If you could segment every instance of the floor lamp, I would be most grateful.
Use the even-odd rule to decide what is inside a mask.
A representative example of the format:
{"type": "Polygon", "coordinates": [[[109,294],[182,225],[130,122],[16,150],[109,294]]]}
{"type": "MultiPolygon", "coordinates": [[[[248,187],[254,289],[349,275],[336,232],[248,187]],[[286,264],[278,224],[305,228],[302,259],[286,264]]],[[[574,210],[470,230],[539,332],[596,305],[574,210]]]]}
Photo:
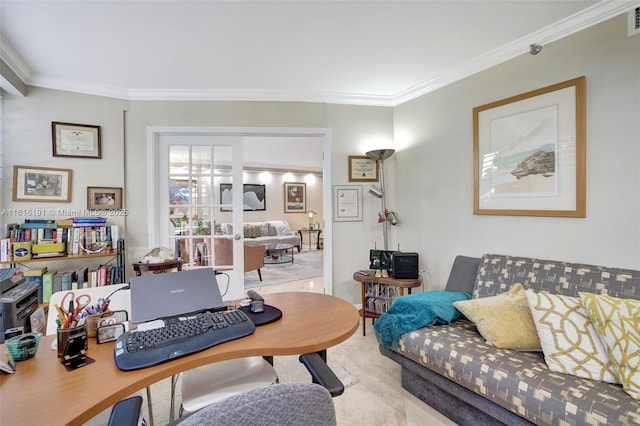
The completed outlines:
{"type": "Polygon", "coordinates": [[[388,222],[391,221],[395,225],[397,221],[395,213],[388,213],[386,203],[384,177],[384,160],[388,159],[395,153],[395,149],[379,149],[366,152],[366,156],[371,159],[376,161],[379,170],[380,182],[380,187],[373,185],[370,190],[371,194],[381,199],[382,215],[384,246],[384,250],[388,250],[388,222]]]}

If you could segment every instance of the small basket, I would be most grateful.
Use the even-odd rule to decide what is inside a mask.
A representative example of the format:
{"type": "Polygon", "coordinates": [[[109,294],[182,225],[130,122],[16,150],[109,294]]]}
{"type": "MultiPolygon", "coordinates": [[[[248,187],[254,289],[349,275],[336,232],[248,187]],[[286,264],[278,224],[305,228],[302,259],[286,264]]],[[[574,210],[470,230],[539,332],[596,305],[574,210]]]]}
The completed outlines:
{"type": "Polygon", "coordinates": [[[5,344],[9,352],[12,359],[17,362],[26,360],[32,358],[37,352],[42,335],[41,333],[37,332],[15,336],[5,341],[5,344]]]}

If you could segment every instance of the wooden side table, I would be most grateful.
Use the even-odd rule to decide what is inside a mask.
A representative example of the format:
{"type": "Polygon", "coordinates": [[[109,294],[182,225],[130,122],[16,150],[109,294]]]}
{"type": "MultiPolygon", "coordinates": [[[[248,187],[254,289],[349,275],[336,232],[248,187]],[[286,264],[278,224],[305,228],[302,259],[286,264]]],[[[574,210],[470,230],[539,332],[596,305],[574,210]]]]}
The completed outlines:
{"type": "Polygon", "coordinates": [[[383,313],[391,306],[396,297],[404,295],[404,289],[408,288],[408,294],[411,294],[412,288],[421,286],[422,280],[421,276],[415,279],[396,279],[392,277],[375,277],[375,270],[354,271],[353,278],[354,280],[361,283],[362,303],[362,309],[359,311],[362,317],[363,336],[366,336],[366,318],[372,318],[374,322],[383,313]],[[361,272],[366,274],[365,276],[361,272]]]}
{"type": "Polygon", "coordinates": [[[159,263],[147,263],[137,262],[133,264],[133,268],[136,276],[141,276],[143,272],[151,271],[152,272],[163,272],[169,270],[176,269],[181,272],[182,268],[182,260],[175,260],[159,263]]]}

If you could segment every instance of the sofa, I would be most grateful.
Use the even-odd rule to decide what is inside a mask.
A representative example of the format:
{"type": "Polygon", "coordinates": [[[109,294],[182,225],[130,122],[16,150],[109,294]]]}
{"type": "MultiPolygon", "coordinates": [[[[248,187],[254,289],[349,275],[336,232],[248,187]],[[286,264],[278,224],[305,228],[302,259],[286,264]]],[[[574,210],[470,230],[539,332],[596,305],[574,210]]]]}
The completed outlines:
{"type": "MultiPolygon", "coordinates": [[[[255,245],[290,244],[297,248],[299,253],[301,249],[301,237],[292,231],[287,221],[269,220],[271,221],[253,222],[247,222],[243,224],[243,233],[245,245],[255,245]]],[[[232,223],[221,223],[219,230],[224,235],[234,235],[232,223]]]]}
{"type": "Polygon", "coordinates": [[[457,423],[463,425],[623,425],[640,424],[640,356],[638,352],[640,307],[640,271],[503,255],[486,254],[479,258],[456,256],[444,291],[429,292],[400,297],[374,324],[381,354],[401,365],[401,380],[403,388],[457,423]],[[419,308],[402,308],[416,302],[410,298],[445,298],[454,295],[459,299],[419,308]],[[433,312],[434,319],[418,327],[411,322],[426,311],[433,312]],[[398,334],[395,341],[384,341],[390,329],[398,334]],[[624,332],[616,336],[616,327],[623,325],[624,332]]]}

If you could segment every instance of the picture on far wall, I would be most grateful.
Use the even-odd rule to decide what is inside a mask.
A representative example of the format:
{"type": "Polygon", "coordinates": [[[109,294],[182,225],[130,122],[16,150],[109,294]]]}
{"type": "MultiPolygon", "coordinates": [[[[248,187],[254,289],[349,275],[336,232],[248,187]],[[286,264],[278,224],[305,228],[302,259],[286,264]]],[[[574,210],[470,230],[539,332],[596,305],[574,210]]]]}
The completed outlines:
{"type": "MultiPolygon", "coordinates": [[[[243,184],[243,211],[266,211],[266,186],[263,184],[243,184]]],[[[230,205],[232,205],[232,183],[220,183],[220,204],[222,204],[220,211],[225,212],[233,211],[230,205]]]]}
{"type": "Polygon", "coordinates": [[[71,202],[71,194],[72,170],[55,168],[15,165],[13,168],[13,201],[55,202],[71,202]]]}
{"type": "Polygon", "coordinates": [[[116,187],[87,187],[87,209],[92,210],[107,210],[122,209],[122,188],[116,187]]]}
{"type": "Polygon", "coordinates": [[[284,182],[284,193],[285,205],[284,207],[285,213],[306,213],[306,184],[297,182],[284,182]]]}

